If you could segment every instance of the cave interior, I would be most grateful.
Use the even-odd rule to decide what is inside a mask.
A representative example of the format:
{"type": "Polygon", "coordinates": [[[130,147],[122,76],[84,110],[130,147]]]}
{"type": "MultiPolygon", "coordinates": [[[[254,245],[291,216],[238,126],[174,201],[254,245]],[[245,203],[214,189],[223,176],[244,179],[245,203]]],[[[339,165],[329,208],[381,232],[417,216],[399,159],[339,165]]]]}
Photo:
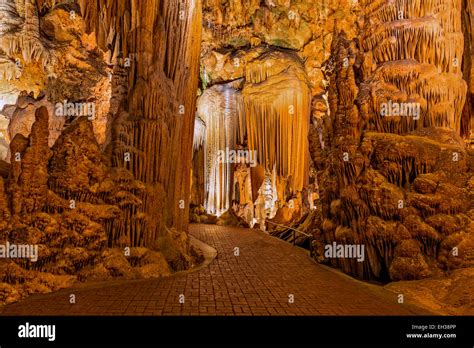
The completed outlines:
{"type": "Polygon", "coordinates": [[[213,224],[256,229],[307,249],[316,262],[328,265],[361,280],[410,288],[415,280],[428,289],[463,283],[466,290],[455,290],[456,300],[440,302],[455,313],[473,311],[474,275],[474,44],[474,2],[464,0],[106,0],[2,0],[0,8],[0,242],[39,245],[38,260],[0,259],[0,303],[10,303],[35,293],[54,291],[80,281],[160,277],[195,267],[204,259],[201,251],[190,243],[188,224],[213,224]],[[364,245],[364,261],[348,257],[328,257],[327,246],[364,245]]]}

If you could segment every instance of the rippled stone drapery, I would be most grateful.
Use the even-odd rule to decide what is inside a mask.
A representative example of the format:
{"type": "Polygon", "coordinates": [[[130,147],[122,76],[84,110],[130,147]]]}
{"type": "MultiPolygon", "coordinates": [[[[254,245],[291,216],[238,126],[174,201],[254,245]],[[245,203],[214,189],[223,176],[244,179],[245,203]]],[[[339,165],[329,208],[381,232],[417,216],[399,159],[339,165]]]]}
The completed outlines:
{"type": "MultiPolygon", "coordinates": [[[[278,179],[288,181],[290,194],[295,194],[303,189],[308,173],[308,135],[311,97],[306,74],[300,60],[294,54],[277,51],[273,51],[263,55],[248,65],[246,72],[246,83],[243,90],[244,109],[249,149],[257,151],[258,162],[267,172],[272,173],[275,167],[278,179]]],[[[284,199],[287,192],[283,191],[278,193],[279,199],[284,199]]]]}
{"type": "Polygon", "coordinates": [[[201,142],[204,147],[204,182],[205,188],[204,207],[208,213],[219,216],[229,209],[231,202],[234,164],[226,158],[225,154],[236,150],[236,144],[238,133],[238,111],[241,100],[240,92],[236,91],[231,85],[216,85],[205,91],[198,101],[197,119],[195,127],[195,143],[201,142]]]}
{"type": "Polygon", "coordinates": [[[236,166],[232,163],[217,163],[217,151],[236,150],[236,146],[245,147],[254,158],[255,162],[250,170],[252,179],[251,190],[254,202],[261,195],[261,200],[272,207],[265,206],[274,215],[276,208],[275,203],[278,199],[283,204],[288,197],[302,191],[307,180],[309,155],[308,150],[308,137],[311,97],[307,75],[301,62],[296,54],[282,51],[268,50],[259,57],[246,65],[242,92],[236,92],[234,88],[239,88],[240,80],[226,85],[216,85],[204,91],[198,102],[198,118],[195,125],[195,151],[204,143],[206,157],[205,164],[205,186],[206,197],[204,205],[208,213],[219,215],[230,207],[230,199],[233,194],[233,171],[236,166]],[[270,201],[263,197],[268,190],[272,191],[270,201]],[[262,186],[265,177],[267,186],[262,186]]]}
{"type": "Polygon", "coordinates": [[[114,166],[128,168],[136,178],[145,184],[145,193],[142,197],[144,214],[132,212],[109,228],[115,232],[129,237],[134,244],[152,244],[165,226],[187,230],[193,131],[201,35],[201,0],[127,0],[123,1],[107,0],[90,1],[82,0],[81,6],[88,32],[95,32],[99,46],[108,51],[111,62],[123,65],[128,57],[130,64],[128,75],[128,95],[112,127],[112,162],[114,166]],[[131,161],[125,161],[129,153],[131,161]]]}
{"type": "Polygon", "coordinates": [[[466,84],[462,77],[462,66],[464,43],[461,21],[461,0],[447,1],[440,0],[432,1],[365,1],[360,2],[372,22],[366,26],[362,34],[361,45],[364,51],[369,52],[363,63],[364,74],[368,77],[375,65],[377,69],[366,86],[372,90],[371,94],[361,101],[368,107],[362,110],[362,118],[368,118],[372,128],[378,131],[402,134],[421,127],[448,127],[460,134],[461,126],[461,114],[466,98],[466,84]],[[422,111],[418,121],[405,117],[380,117],[380,105],[390,99],[399,102],[420,102],[422,111]]]}

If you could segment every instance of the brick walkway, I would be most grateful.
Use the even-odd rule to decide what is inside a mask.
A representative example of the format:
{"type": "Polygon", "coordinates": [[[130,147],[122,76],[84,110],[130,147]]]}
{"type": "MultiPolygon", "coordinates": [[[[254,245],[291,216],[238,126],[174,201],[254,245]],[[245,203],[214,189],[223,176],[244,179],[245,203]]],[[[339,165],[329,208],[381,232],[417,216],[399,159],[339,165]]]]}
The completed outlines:
{"type": "Polygon", "coordinates": [[[23,301],[0,308],[0,315],[403,315],[430,314],[416,307],[397,303],[397,295],[377,286],[360,282],[315,263],[309,257],[306,251],[255,230],[205,225],[190,225],[190,231],[192,235],[217,249],[218,255],[210,265],[197,271],[178,274],[170,277],[149,280],[115,281],[111,283],[87,284],[49,294],[31,296],[23,301]],[[69,296],[72,292],[76,297],[76,304],[69,304],[69,296]],[[185,296],[183,305],[179,301],[181,293],[185,296]],[[240,256],[235,256],[234,250],[239,247],[240,256]],[[295,300],[290,304],[290,298],[295,300]]]}

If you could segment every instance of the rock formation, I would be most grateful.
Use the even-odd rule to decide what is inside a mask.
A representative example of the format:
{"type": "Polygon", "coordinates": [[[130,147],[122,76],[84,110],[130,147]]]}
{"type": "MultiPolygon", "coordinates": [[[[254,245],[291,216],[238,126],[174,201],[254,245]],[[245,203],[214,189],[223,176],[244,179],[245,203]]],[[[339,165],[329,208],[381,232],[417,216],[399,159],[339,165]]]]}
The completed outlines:
{"type": "Polygon", "coordinates": [[[137,16],[136,1],[130,1],[122,7],[113,2],[97,4],[83,3],[81,9],[77,3],[68,1],[4,1],[0,6],[0,15],[4,20],[0,37],[0,52],[11,65],[2,65],[2,78],[8,85],[9,97],[2,99],[2,144],[9,147],[2,154],[0,182],[0,243],[35,245],[39,247],[38,260],[10,258],[0,260],[0,302],[10,302],[36,292],[45,292],[71,285],[74,281],[153,277],[192,267],[203,258],[187,239],[188,208],[195,98],[199,67],[197,61],[199,52],[200,4],[190,0],[183,9],[169,1],[148,1],[139,11],[149,16],[137,16]],[[111,51],[103,39],[102,16],[124,16],[115,37],[115,23],[108,19],[107,35],[116,45],[111,51]],[[166,17],[166,28],[157,26],[166,17]],[[171,166],[160,166],[161,161],[168,162],[171,166]],[[169,10],[176,15],[172,21],[169,10]],[[164,32],[175,36],[164,37],[164,32]],[[38,83],[29,85],[34,78],[38,83]]]}
{"type": "Polygon", "coordinates": [[[345,259],[332,259],[331,263],[342,268],[348,273],[366,279],[390,280],[415,279],[438,275],[442,272],[461,267],[472,267],[472,234],[473,193],[470,186],[474,172],[473,154],[466,148],[461,135],[462,113],[467,91],[461,70],[464,46],[461,19],[461,1],[440,1],[429,3],[421,1],[395,2],[375,1],[362,4],[365,10],[359,40],[349,40],[342,32],[333,40],[329,95],[330,115],[326,121],[324,157],[328,158],[319,175],[323,210],[322,233],[325,242],[333,241],[350,244],[365,244],[368,256],[363,263],[345,259]]]}
{"type": "MultiPolygon", "coordinates": [[[[230,85],[216,85],[203,92],[198,101],[195,129],[195,150],[203,145],[204,160],[203,164],[204,170],[204,185],[205,189],[204,206],[209,214],[220,215],[229,209],[231,205],[233,174],[233,163],[227,159],[229,152],[236,149],[239,126],[239,110],[242,102],[240,93],[230,85]]],[[[203,168],[195,168],[199,171],[203,168]]]]}
{"type": "MultiPolygon", "coordinates": [[[[201,85],[199,102],[209,109],[199,120],[222,117],[224,107],[206,101],[208,95],[231,83],[236,87],[237,129],[230,130],[238,134],[235,149],[258,150],[257,167],[237,163],[216,174],[209,191],[207,181],[195,173],[211,168],[198,152],[208,139],[200,135],[195,152],[193,188],[194,204],[212,213],[217,213],[204,204],[204,196],[213,190],[226,199],[218,214],[227,209],[252,224],[270,218],[273,223],[295,226],[313,234],[317,260],[335,265],[357,278],[385,281],[441,277],[455,269],[472,267],[472,197],[473,155],[469,147],[472,140],[471,64],[472,48],[472,4],[468,1],[355,1],[349,3],[326,1],[235,1],[228,4],[217,0],[204,5],[203,43],[201,57],[201,85]],[[361,263],[351,259],[327,259],[324,255],[324,246],[333,243],[366,245],[367,258],[361,263]],[[288,105],[297,106],[300,126],[287,116],[286,109],[288,105]],[[229,175],[235,177],[229,191],[229,175]],[[205,190],[201,195],[197,189],[203,186],[205,190]]],[[[287,229],[270,225],[271,233],[291,241],[294,234],[287,229]]],[[[227,131],[212,130],[215,140],[227,131]]],[[[196,122],[197,130],[204,122],[196,122]]]]}
{"type": "Polygon", "coordinates": [[[130,67],[126,78],[127,102],[119,106],[111,132],[111,166],[129,170],[136,179],[144,183],[145,188],[140,198],[143,203],[139,214],[132,214],[114,222],[111,229],[127,236],[139,243],[149,245],[169,226],[182,231],[186,230],[188,220],[189,188],[192,150],[192,139],[196,99],[195,95],[198,79],[198,62],[201,22],[200,2],[189,0],[179,3],[163,0],[152,0],[143,2],[129,1],[119,5],[114,1],[105,1],[97,4],[86,1],[81,2],[87,30],[95,32],[99,47],[107,51],[111,63],[130,67]],[[164,166],[159,163],[169,164],[164,166]]]}
{"type": "Polygon", "coordinates": [[[474,10],[472,1],[464,0],[181,0],[32,0],[3,0],[0,9],[0,243],[29,243],[40,247],[39,260],[0,260],[0,302],[10,302],[32,293],[56,290],[75,281],[160,276],[191,267],[201,259],[186,235],[189,222],[258,227],[278,237],[315,250],[315,260],[337,267],[357,278],[391,284],[386,287],[415,294],[430,286],[458,291],[454,301],[442,292],[425,300],[427,306],[450,313],[464,313],[469,296],[456,289],[472,272],[474,259],[473,46],[474,10]],[[327,257],[326,247],[334,243],[345,246],[364,245],[365,258],[327,257]]]}
{"type": "MultiPolygon", "coordinates": [[[[355,10],[349,2],[316,1],[284,1],[260,2],[239,0],[227,5],[220,1],[207,2],[204,7],[203,38],[201,53],[201,94],[198,101],[200,117],[196,122],[194,174],[197,170],[205,172],[214,171],[214,177],[197,184],[193,181],[193,197],[200,197],[198,187],[205,185],[207,194],[221,198],[209,205],[205,197],[192,203],[198,206],[203,205],[207,213],[219,215],[231,208],[252,225],[269,217],[274,219],[280,207],[289,212],[278,217],[288,224],[305,214],[307,203],[303,197],[307,195],[310,163],[308,140],[312,104],[318,104],[320,119],[326,110],[323,63],[329,55],[331,38],[334,27],[333,21],[341,15],[340,9],[345,9],[352,19],[355,10]],[[230,106],[233,127],[229,125],[233,144],[212,145],[199,129],[208,122],[218,122],[225,112],[226,106],[216,104],[216,100],[225,100],[229,90],[222,87],[232,85],[233,91],[230,106]],[[225,172],[217,172],[212,162],[204,161],[206,169],[195,162],[200,160],[199,144],[206,148],[212,147],[213,154],[231,145],[230,150],[242,155],[235,158],[232,165],[227,164],[225,172]],[[248,159],[255,152],[256,156],[255,166],[248,159]]],[[[217,140],[223,133],[213,126],[212,133],[217,140]]]]}

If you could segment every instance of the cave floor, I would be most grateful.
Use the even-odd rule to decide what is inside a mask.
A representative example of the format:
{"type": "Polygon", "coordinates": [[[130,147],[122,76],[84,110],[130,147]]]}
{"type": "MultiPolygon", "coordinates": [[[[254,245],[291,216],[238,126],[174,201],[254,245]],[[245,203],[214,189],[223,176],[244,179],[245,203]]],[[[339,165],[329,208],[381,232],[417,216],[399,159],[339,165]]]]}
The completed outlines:
{"type": "Polygon", "coordinates": [[[398,295],[381,287],[355,280],[337,271],[315,263],[309,256],[307,251],[270,236],[258,230],[210,225],[190,225],[191,235],[213,247],[218,251],[217,256],[210,264],[195,271],[179,273],[169,277],[154,279],[128,281],[124,280],[98,284],[86,284],[48,294],[34,295],[20,302],[11,304],[0,308],[0,315],[427,315],[434,314],[410,304],[409,298],[404,304],[398,304],[398,295]],[[76,304],[69,304],[70,293],[76,295],[76,304]],[[184,294],[184,304],[180,303],[180,294],[184,294]]]}

